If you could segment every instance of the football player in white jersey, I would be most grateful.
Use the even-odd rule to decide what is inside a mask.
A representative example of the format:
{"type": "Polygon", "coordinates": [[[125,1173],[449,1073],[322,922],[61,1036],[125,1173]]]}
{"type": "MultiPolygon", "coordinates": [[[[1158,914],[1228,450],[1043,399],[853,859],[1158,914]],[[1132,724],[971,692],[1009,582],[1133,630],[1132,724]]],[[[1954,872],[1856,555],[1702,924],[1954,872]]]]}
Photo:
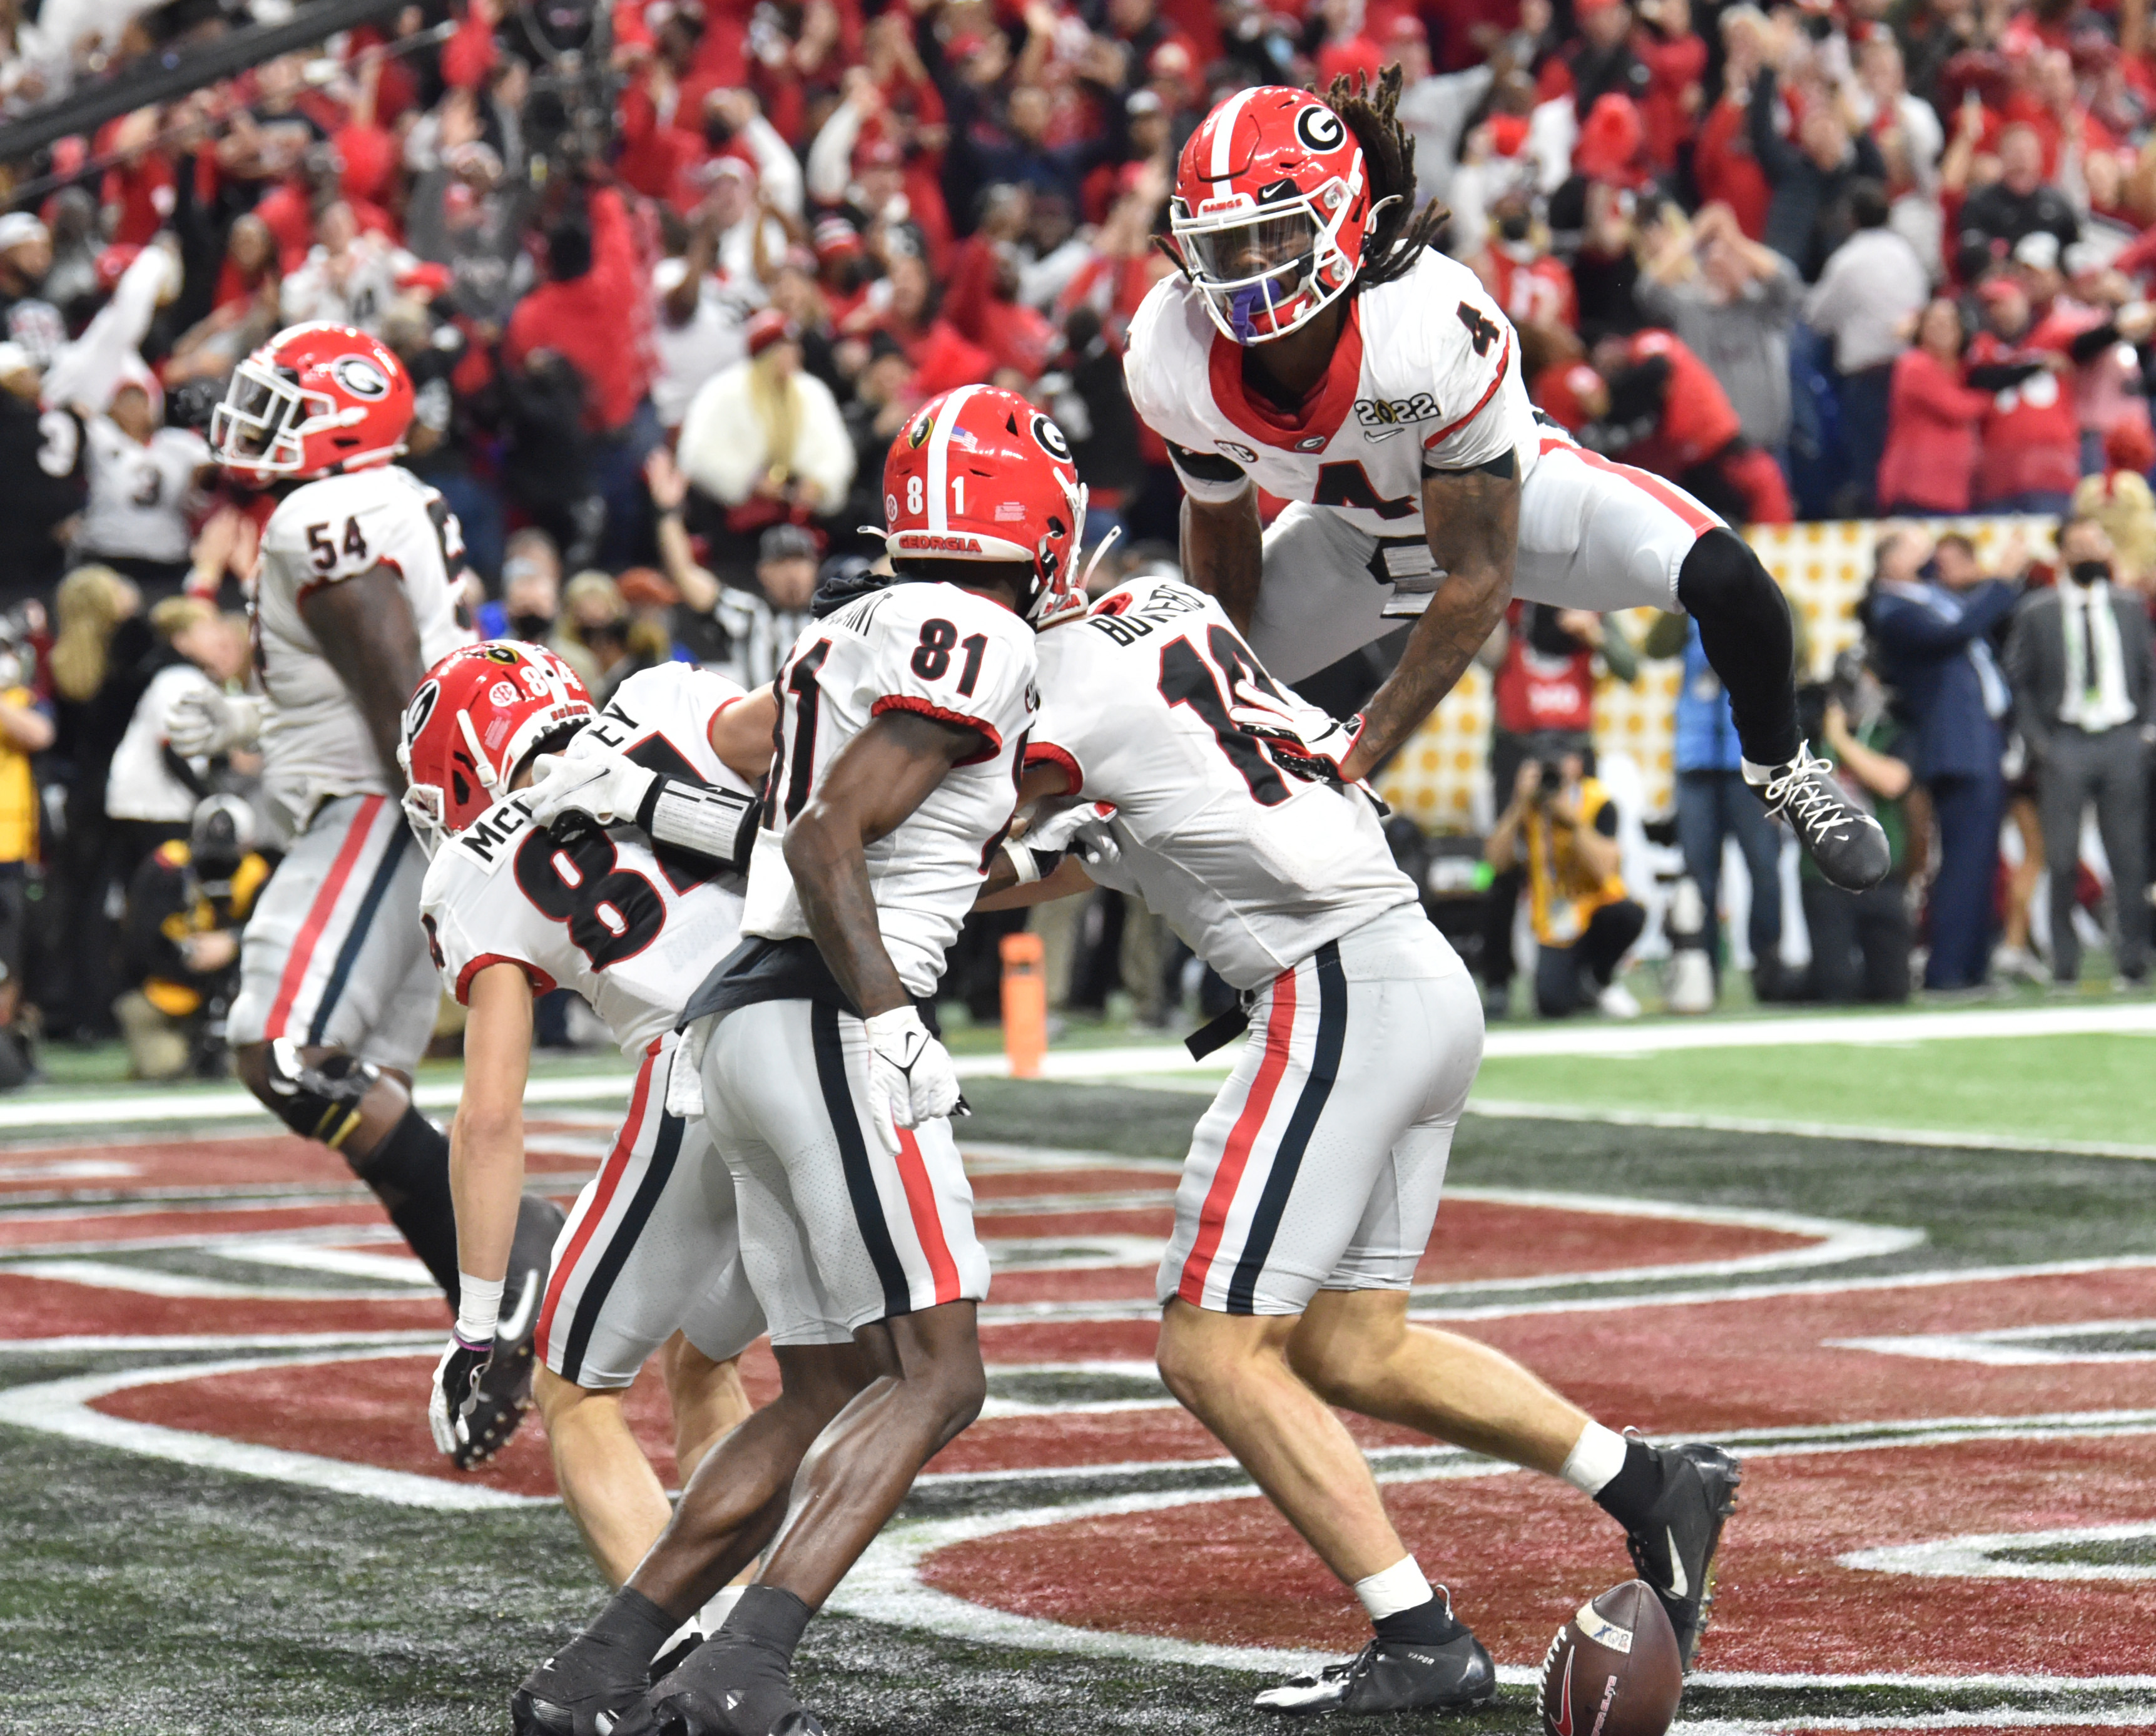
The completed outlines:
{"type": "Polygon", "coordinates": [[[773,701],[715,675],[673,662],[630,677],[601,716],[574,671],[544,648],[499,640],[455,650],[427,673],[406,712],[402,751],[407,816],[429,857],[421,912],[443,984],[468,1010],[462,1100],[450,1134],[459,1269],[459,1317],[432,1385],[429,1414],[438,1446],[462,1465],[490,1456],[501,1418],[477,1412],[473,1381],[497,1345],[497,1317],[524,1180],[523,1101],[537,995],[570,986],[593,1005],[639,1070],[619,1138],[570,1215],[538,1317],[535,1390],[562,1497],[608,1582],[619,1584],[666,1523],[670,1504],[623,1417],[620,1396],[661,1346],[682,1474],[749,1412],[735,1364],[765,1323],[739,1259],[731,1179],[701,1124],[667,1107],[677,1013],[710,966],[738,940],[742,881],[759,781],[770,763],[773,701]],[[685,844],[654,843],[624,823],[565,835],[535,823],[529,784],[536,759],[565,748],[572,756],[616,752],[642,773],[657,830],[685,844]]]}
{"type": "Polygon", "coordinates": [[[1804,744],[1794,708],[1793,628],[1785,598],[1744,542],[1674,485],[1585,450],[1532,413],[1522,379],[1515,331],[1470,270],[1430,247],[1445,213],[1435,203],[1414,213],[1413,144],[1396,119],[1397,68],[1357,92],[1337,79],[1328,98],[1276,86],[1239,91],[1210,113],[1183,150],[1170,217],[1182,274],[1156,284],[1132,322],[1125,375],[1137,413],[1166,442],[1183,483],[1183,568],[1190,582],[1219,597],[1276,676],[1299,681],[1413,618],[1406,652],[1343,742],[1342,771],[1361,778],[1405,740],[1455,683],[1515,594],[1562,608],[1684,609],[1697,620],[1707,656],[1729,694],[1748,778],[1831,881],[1854,891],[1876,883],[1890,866],[1886,836],[1804,744]],[[1292,502],[1261,535],[1256,489],[1292,502]]]}
{"type": "MultiPolygon", "coordinates": [[[[455,1309],[458,1267],[446,1137],[412,1104],[408,1082],[431,1035],[440,993],[418,915],[424,864],[398,804],[405,783],[397,758],[405,704],[427,667],[472,637],[455,613],[462,547],[455,520],[437,492],[393,465],[414,411],[411,381],[393,352],[359,331],[321,325],[290,327],[240,363],[211,421],[212,454],[235,477],[279,497],[262,535],[253,622],[261,699],[203,690],[178,701],[167,732],[182,753],[215,753],[259,742],[266,793],[295,835],[248,925],[228,1029],[238,1076],[294,1131],[336,1149],[374,1194],[455,1309]]],[[[536,1196],[521,1207],[506,1317],[529,1333],[561,1211],[536,1196]]],[[[522,1391],[490,1394],[514,1424],[522,1391]]]]}
{"type": "Polygon", "coordinates": [[[808,1621],[904,1498],[921,1466],[973,1420],[986,1389],[974,1321],[989,1269],[972,1225],[972,1195],[947,1118],[963,1106],[951,1059],[920,1018],[1009,825],[1035,695],[1034,629],[1086,606],[1072,559],[1082,534],[1085,500],[1060,430],[1015,393],[968,385],[930,402],[894,441],[885,473],[887,542],[897,579],[810,623],[776,681],[783,725],[748,882],[742,943],[689,1002],[683,1020],[704,1047],[701,1080],[713,1136],[736,1176],[743,1252],[757,1297],[819,1296],[870,1364],[875,1379],[818,1436],[799,1469],[756,1447],[762,1411],[704,1458],[667,1529],[597,1622],[528,1679],[511,1703],[520,1728],[583,1733],[665,1727],[696,1736],[820,1736],[790,1686],[792,1657],[808,1621]],[[664,1638],[769,1542],[788,1502],[792,1518],[718,1634],[637,1699],[642,1672],[664,1638]]]}
{"type": "MultiPolygon", "coordinates": [[[[1624,1525],[1637,1568],[1661,1595],[1688,1662],[1696,1647],[1720,1535],[1738,1477],[1735,1462],[1717,1447],[1629,1443],[1487,1346],[1408,1323],[1409,1289],[1434,1228],[1453,1133],[1481,1056],[1484,1024],[1475,985],[1393,859],[1367,789],[1341,782],[1333,760],[1342,726],[1272,681],[1211,596],[1157,577],[1111,591],[1089,616],[1040,634],[1041,708],[1030,740],[1023,797],[1113,804],[1106,840],[1088,857],[1092,876],[1138,894],[1242,995],[1241,1009],[1190,1040],[1202,1053],[1253,1027],[1235,1069],[1194,1131],[1159,1279],[1161,1374],[1170,1388],[1227,1446],[1370,1614],[1374,1636],[1356,1660],[1261,1694],[1259,1705],[1288,1713],[1445,1709],[1488,1699],[1496,1685],[1488,1654],[1430,1585],[1390,1524],[1364,1460],[1332,1405],[1414,1429],[1572,1481],[1624,1525]]],[[[1004,847],[1018,889],[988,901],[1027,903],[1086,883],[1086,874],[1044,853],[1061,818],[1004,847]]]]}

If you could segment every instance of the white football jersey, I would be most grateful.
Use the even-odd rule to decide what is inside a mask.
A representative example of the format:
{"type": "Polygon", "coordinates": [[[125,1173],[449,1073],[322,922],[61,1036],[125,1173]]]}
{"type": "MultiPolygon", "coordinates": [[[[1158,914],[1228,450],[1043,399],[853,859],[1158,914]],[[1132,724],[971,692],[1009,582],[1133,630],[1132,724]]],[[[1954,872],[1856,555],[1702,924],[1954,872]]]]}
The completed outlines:
{"type": "MultiPolygon", "coordinates": [[[[585,998],[626,1053],[633,1055],[670,1028],[691,992],[738,941],[742,903],[738,877],[649,840],[633,826],[618,826],[562,843],[534,827],[519,795],[507,796],[439,848],[424,882],[421,913],[444,985],[464,1004],[473,977],[485,964],[518,963],[538,993],[567,986],[585,998]]],[[[753,795],[753,789],[721,761],[709,742],[712,717],[744,695],[736,684],[688,665],[669,663],[630,677],[588,731],[639,763],[661,773],[753,795]]]]}
{"type": "Polygon", "coordinates": [[[984,743],[978,754],[961,762],[895,830],[866,847],[866,865],[885,947],[908,993],[929,997],[1014,814],[1017,775],[1037,705],[1035,633],[1020,617],[985,598],[944,583],[896,582],[806,627],[777,679],[783,729],[751,867],[743,932],[777,940],[811,934],[783,850],[786,828],[804,807],[833,758],[877,716],[908,711],[978,731],[984,743]]]}
{"type": "Polygon", "coordinates": [[[1041,705],[1027,758],[1063,765],[1086,800],[1111,804],[1123,871],[1147,904],[1234,988],[1255,989],[1334,939],[1419,896],[1413,883],[1394,864],[1373,804],[1362,792],[1301,774],[1241,723],[1254,723],[1314,740],[1333,720],[1270,679],[1213,598],[1169,578],[1140,578],[1106,595],[1086,619],[1051,626],[1040,636],[1041,705]]]}
{"type": "Polygon", "coordinates": [[[1328,376],[1297,413],[1286,412],[1245,386],[1243,348],[1217,331],[1197,291],[1178,275],[1156,283],[1132,321],[1125,362],[1127,383],[1137,414],[1171,445],[1187,488],[1200,499],[1231,499],[1248,478],[1277,497],[1329,507],[1365,533],[1402,546],[1383,551],[1395,579],[1427,576],[1430,557],[1410,545],[1424,537],[1420,486],[1424,470],[1471,470],[1512,452],[1522,481],[1539,455],[1539,433],[1522,378],[1514,329],[1470,269],[1428,249],[1410,273],[1353,298],[1328,376]]]}
{"type": "Polygon", "coordinates": [[[439,494],[408,471],[393,465],[326,478],[304,485],[281,501],[264,530],[254,610],[256,665],[269,701],[262,736],[267,792],[299,821],[326,797],[392,791],[361,712],[300,614],[300,601],[310,593],[386,564],[399,574],[418,631],[421,665],[427,667],[474,636],[458,620],[455,575],[461,570],[463,550],[459,523],[439,494]]]}
{"type": "Polygon", "coordinates": [[[136,442],[106,416],[86,419],[90,490],[74,546],[79,557],[116,557],[173,563],[187,561],[191,546],[188,516],[201,500],[196,474],[212,461],[208,446],[201,435],[186,429],[166,428],[157,430],[146,444],[136,442]]]}

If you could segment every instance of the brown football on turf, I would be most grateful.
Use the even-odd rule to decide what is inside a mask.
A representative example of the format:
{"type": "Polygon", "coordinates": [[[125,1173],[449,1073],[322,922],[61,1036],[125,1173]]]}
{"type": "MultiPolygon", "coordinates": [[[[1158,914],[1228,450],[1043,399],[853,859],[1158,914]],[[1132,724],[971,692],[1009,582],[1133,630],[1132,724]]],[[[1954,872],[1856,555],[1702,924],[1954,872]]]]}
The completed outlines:
{"type": "Polygon", "coordinates": [[[1663,1736],[1675,1719],[1684,1678],[1676,1641],[1666,1612],[1649,1586],[1634,1579],[1612,1588],[1582,1606],[1554,1637],[1543,1664],[1539,1699],[1543,1728],[1551,1736],[1663,1736]]]}

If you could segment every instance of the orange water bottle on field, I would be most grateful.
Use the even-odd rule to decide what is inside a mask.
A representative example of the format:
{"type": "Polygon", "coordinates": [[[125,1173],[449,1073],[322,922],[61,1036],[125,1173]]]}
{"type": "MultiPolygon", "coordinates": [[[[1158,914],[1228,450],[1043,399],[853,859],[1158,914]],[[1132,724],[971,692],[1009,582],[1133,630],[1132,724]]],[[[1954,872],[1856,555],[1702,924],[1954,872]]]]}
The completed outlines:
{"type": "Polygon", "coordinates": [[[1029,932],[1004,936],[999,943],[1002,963],[1001,1006],[1005,1047],[1011,1077],[1037,1078],[1047,1043],[1047,1004],[1044,946],[1040,937],[1029,932]]]}

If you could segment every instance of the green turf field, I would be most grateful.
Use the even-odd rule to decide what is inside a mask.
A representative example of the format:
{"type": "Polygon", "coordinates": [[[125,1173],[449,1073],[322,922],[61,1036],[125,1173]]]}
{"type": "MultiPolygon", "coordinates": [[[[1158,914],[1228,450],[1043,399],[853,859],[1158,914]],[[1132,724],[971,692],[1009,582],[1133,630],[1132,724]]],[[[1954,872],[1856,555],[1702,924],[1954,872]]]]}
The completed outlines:
{"type": "Polygon", "coordinates": [[[2156,1149],[2156,1039],[2135,1035],[2079,1035],[1844,1045],[1829,1045],[1799,1050],[1733,1048],[1625,1056],[1497,1057],[1486,1060],[1477,1081],[1477,1098],[1545,1106],[1978,1134],[2041,1143],[2070,1141],[2138,1144],[2156,1149]]]}
{"type": "MultiPolygon", "coordinates": [[[[596,1606],[595,1581],[559,1508],[434,1513],[163,1462],[8,1427],[8,1389],[113,1367],[110,1355],[15,1348],[0,1365],[0,1733],[192,1733],[503,1731],[507,1689],[596,1606]]],[[[1922,1231],[1921,1244],[1856,1265],[1853,1276],[2156,1257],[2156,1167],[2128,1159],[2045,1148],[2060,1140],[2148,1144],[2147,1075],[2156,1046],[2142,1036],[2059,1036],[1796,1050],[1702,1050],[1628,1058],[1498,1058],[1485,1066],[1479,1096],[1579,1117],[1607,1111],[1969,1133],[2038,1147],[1985,1148],[1479,1113],[1462,1123],[1449,1176],[1464,1189],[1537,1190],[1810,1215],[1922,1231]]],[[[837,1736],[1102,1736],[1132,1730],[1209,1736],[1273,1728],[1247,1709],[1255,1677],[1215,1668],[1019,1651],[833,1615],[803,1648],[803,1685],[837,1736]]],[[[1685,1718],[1760,1733],[1830,1718],[2014,1719],[2156,1728],[2145,1685],[2056,1695],[2037,1687],[1721,1687],[1688,1694],[1685,1718]]],[[[1204,1100],[1186,1091],[969,1080],[969,1140],[1178,1158],[1204,1100]]],[[[2151,1572],[2148,1540],[2021,1549],[2015,1559],[2151,1572]]],[[[1530,1691],[1512,1685],[1491,1710],[1465,1723],[1400,1719],[1389,1729],[1532,1729],[1530,1691]]],[[[956,1485],[916,1502],[915,1517],[983,1510],[1005,1496],[956,1485]]],[[[1615,1304],[1681,1285],[1658,1279],[1604,1287],[1615,1304]]],[[[548,1066],[547,1077],[612,1070],[599,1058],[548,1066]]],[[[1573,1287],[1554,1281],[1523,1298],[1564,1299],[1573,1287]]],[[[111,1122],[128,1121],[127,1090],[110,1094],[111,1122]]],[[[2121,1674],[2156,1668],[2147,1656],[2119,1661],[2121,1674]]],[[[2130,1333],[2105,1348],[2145,1352],[2130,1333]]],[[[1018,1379],[998,1395],[1035,1394],[1018,1379]]]]}

